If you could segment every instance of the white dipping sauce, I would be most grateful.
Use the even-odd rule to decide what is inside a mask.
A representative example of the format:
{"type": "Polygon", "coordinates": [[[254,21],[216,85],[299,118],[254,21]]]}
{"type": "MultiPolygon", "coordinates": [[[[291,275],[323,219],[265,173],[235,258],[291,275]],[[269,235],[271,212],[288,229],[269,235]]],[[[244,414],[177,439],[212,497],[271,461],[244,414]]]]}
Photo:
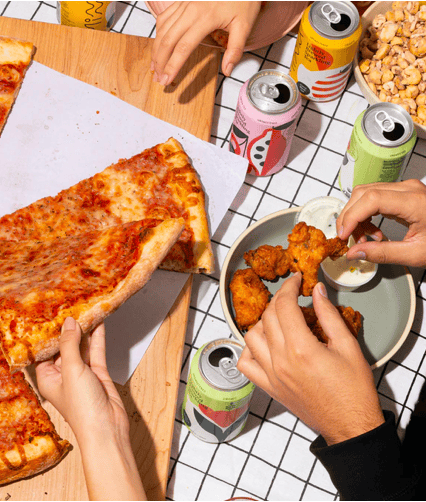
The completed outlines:
{"type": "Polygon", "coordinates": [[[322,268],[333,280],[346,285],[358,285],[366,282],[376,273],[377,264],[362,260],[347,260],[346,255],[345,255],[332,262],[331,258],[326,258],[322,263],[322,268]]]}
{"type": "Polygon", "coordinates": [[[297,223],[303,221],[309,226],[313,226],[323,231],[327,239],[333,238],[337,236],[336,227],[336,220],[345,205],[345,203],[339,199],[333,197],[326,196],[313,199],[305,204],[301,209],[297,217],[297,223]]]}

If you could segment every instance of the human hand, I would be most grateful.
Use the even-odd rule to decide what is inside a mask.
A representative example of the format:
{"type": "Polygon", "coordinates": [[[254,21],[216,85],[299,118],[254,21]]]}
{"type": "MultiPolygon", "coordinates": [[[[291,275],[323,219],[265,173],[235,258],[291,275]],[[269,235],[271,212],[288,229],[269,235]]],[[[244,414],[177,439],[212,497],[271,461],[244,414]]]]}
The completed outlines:
{"type": "Polygon", "coordinates": [[[81,328],[73,318],[67,318],[64,323],[60,340],[60,356],[56,359],[38,363],[36,367],[37,381],[41,394],[52,403],[70,425],[79,443],[88,492],[90,500],[147,500],[131,447],[129,435],[129,421],[120,396],[108,373],[105,354],[105,331],[103,323],[97,327],[87,341],[87,365],[80,354],[81,328]]]}
{"type": "Polygon", "coordinates": [[[67,318],[63,326],[60,341],[60,356],[55,360],[51,359],[37,364],[36,368],[37,380],[40,392],[46,399],[52,403],[70,425],[77,437],[92,434],[96,430],[113,431],[124,437],[128,435],[129,423],[126,411],[116,388],[109,375],[106,364],[105,349],[105,331],[103,323],[97,327],[89,338],[88,344],[87,365],[83,360],[80,353],[81,329],[77,322],[72,318],[67,318]]]}
{"type": "Polygon", "coordinates": [[[359,223],[366,222],[370,228],[367,232],[376,242],[368,241],[364,235],[360,238],[359,243],[351,247],[347,254],[348,260],[360,258],[376,263],[392,263],[418,267],[426,267],[426,186],[418,180],[414,179],[396,183],[376,183],[365,185],[359,185],[354,188],[351,198],[348,202],[337,220],[336,225],[339,237],[346,239],[356,228],[359,223]],[[378,214],[394,219],[408,226],[408,230],[403,240],[399,242],[383,241],[383,233],[368,221],[371,217],[378,214]]]}
{"type": "Polygon", "coordinates": [[[182,2],[176,1],[157,17],[156,30],[156,37],[152,49],[152,57],[151,69],[154,73],[154,80],[166,85],[170,84],[193,51],[205,37],[216,29],[222,29],[229,32],[228,44],[222,60],[222,69],[224,74],[229,76],[235,66],[241,58],[245,44],[260,10],[261,2],[255,1],[239,2],[182,2]]]}
{"type": "Polygon", "coordinates": [[[327,298],[324,284],[318,283],[313,292],[313,305],[319,321],[329,340],[327,345],[319,342],[309,329],[297,301],[302,275],[298,273],[286,280],[272,300],[261,319],[245,336],[246,345],[238,363],[238,369],[254,383],[286,407],[306,424],[321,433],[328,445],[335,444],[362,434],[379,426],[384,420],[370,367],[364,357],[357,341],[350,332],[336,309],[327,298]]]}

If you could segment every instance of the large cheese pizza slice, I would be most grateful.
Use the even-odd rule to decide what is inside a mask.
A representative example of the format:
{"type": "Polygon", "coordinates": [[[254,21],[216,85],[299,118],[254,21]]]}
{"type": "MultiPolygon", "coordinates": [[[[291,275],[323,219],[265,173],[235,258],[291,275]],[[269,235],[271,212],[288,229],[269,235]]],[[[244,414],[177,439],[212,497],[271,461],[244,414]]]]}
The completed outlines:
{"type": "Polygon", "coordinates": [[[171,138],[165,143],[157,145],[129,159],[121,160],[92,177],[84,180],[52,197],[47,197],[0,219],[0,239],[13,240],[38,240],[76,235],[89,230],[100,229],[110,226],[148,218],[163,220],[170,218],[184,218],[185,228],[178,240],[161,264],[160,268],[182,272],[202,272],[211,273],[213,269],[213,259],[205,205],[205,196],[200,180],[187,155],[178,141],[171,138]]]}
{"type": "Polygon", "coordinates": [[[83,333],[93,329],[145,284],[183,231],[184,223],[182,219],[169,219],[162,222],[148,220],[128,223],[101,229],[96,229],[76,235],[23,241],[0,241],[0,329],[2,350],[13,371],[37,361],[49,358],[58,351],[61,326],[67,316],[74,317],[81,325],[83,333]]]}
{"type": "Polygon", "coordinates": [[[0,133],[3,128],[10,111],[18,93],[26,71],[31,61],[32,56],[34,49],[32,42],[26,42],[15,39],[0,36],[0,133]]]}
{"type": "Polygon", "coordinates": [[[36,474],[49,468],[58,463],[71,448],[69,443],[59,437],[46,411],[42,408],[36,395],[30,386],[25,380],[24,374],[19,371],[12,374],[4,357],[0,353],[0,485],[21,479],[36,474]]]}

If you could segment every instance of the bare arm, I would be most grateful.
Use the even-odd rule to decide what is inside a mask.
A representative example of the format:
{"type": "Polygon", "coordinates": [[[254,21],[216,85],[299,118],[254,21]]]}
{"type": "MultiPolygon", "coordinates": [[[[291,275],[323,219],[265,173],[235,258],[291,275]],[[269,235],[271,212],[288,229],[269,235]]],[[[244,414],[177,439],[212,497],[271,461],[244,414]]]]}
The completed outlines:
{"type": "Polygon", "coordinates": [[[101,324],[90,336],[87,365],[83,360],[80,353],[81,329],[74,319],[68,317],[64,324],[60,341],[60,355],[59,359],[39,363],[36,368],[38,384],[41,394],[54,405],[70,425],[74,432],[80,447],[88,492],[91,500],[146,500],[145,494],[130,444],[128,417],[118,392],[108,373],[105,355],[105,328],[101,324]]]}

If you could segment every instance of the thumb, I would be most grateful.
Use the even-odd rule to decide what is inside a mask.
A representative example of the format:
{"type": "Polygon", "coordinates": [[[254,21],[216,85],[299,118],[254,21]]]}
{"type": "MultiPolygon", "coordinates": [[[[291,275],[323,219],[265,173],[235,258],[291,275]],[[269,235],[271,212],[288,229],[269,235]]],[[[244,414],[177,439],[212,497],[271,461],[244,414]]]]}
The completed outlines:
{"type": "Polygon", "coordinates": [[[356,340],[351,334],[339,312],[336,308],[330,301],[327,296],[327,292],[324,284],[318,283],[314,288],[312,296],[314,309],[322,329],[329,339],[329,347],[336,343],[346,339],[356,340]]]}
{"type": "Polygon", "coordinates": [[[362,259],[375,263],[381,263],[385,264],[389,263],[415,266],[417,257],[416,249],[412,242],[403,241],[399,242],[388,241],[376,242],[368,241],[368,242],[357,244],[351,247],[347,253],[347,260],[362,259]]]}
{"type": "Polygon", "coordinates": [[[230,26],[227,47],[222,60],[222,71],[226,76],[230,76],[235,66],[240,60],[243,54],[246,42],[251,30],[251,26],[241,23],[237,23],[234,25],[230,26]]]}
{"type": "Polygon", "coordinates": [[[60,348],[62,372],[66,373],[71,367],[75,366],[79,367],[84,365],[80,352],[81,333],[81,329],[78,323],[71,317],[67,317],[63,325],[60,340],[60,348]]]}

